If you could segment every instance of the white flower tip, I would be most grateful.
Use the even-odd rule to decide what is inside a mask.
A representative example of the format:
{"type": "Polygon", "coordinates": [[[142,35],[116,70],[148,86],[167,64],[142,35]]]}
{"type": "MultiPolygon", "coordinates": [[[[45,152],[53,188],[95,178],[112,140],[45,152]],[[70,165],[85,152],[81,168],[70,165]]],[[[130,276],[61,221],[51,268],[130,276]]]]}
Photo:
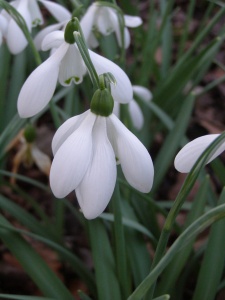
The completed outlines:
{"type": "Polygon", "coordinates": [[[86,219],[91,220],[96,218],[103,212],[98,213],[100,212],[96,212],[91,209],[92,210],[90,210],[86,208],[86,210],[81,209],[81,211],[86,219]]]}
{"type": "Polygon", "coordinates": [[[134,28],[139,26],[142,25],[143,22],[141,18],[137,16],[124,15],[126,16],[124,16],[125,22],[125,24],[127,27],[134,28]]]}

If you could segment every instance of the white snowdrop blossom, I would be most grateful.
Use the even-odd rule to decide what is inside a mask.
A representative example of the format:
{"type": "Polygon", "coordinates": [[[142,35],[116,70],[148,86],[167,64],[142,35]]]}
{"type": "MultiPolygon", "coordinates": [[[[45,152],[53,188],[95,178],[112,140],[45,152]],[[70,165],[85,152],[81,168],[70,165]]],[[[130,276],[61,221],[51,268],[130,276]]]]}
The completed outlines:
{"type": "MultiPolygon", "coordinates": [[[[143,128],[144,122],[144,117],[141,109],[137,102],[136,103],[135,96],[136,96],[144,101],[148,102],[149,101],[152,99],[152,95],[150,91],[146,88],[141,86],[132,86],[134,94],[134,98],[128,103],[128,111],[130,115],[131,120],[133,124],[134,128],[138,129],[136,130],[140,130],[143,128]]],[[[120,104],[115,102],[113,111],[115,115],[119,117],[120,115],[120,104]]]]}
{"type": "MultiPolygon", "coordinates": [[[[40,112],[48,103],[51,99],[54,93],[57,83],[57,79],[64,86],[68,86],[73,82],[77,84],[82,82],[84,74],[86,74],[87,70],[76,44],[70,44],[64,41],[64,33],[61,31],[55,31],[48,34],[43,40],[42,49],[47,50],[52,48],[56,48],[52,55],[32,72],[23,85],[18,98],[18,104],[17,104],[19,115],[24,118],[30,117],[40,112]]],[[[122,69],[114,63],[107,59],[89,50],[89,53],[93,64],[96,70],[99,75],[110,71],[114,76],[117,82],[116,86],[112,85],[111,89],[112,95],[117,102],[124,103],[128,103],[133,98],[133,93],[131,83],[128,77],[122,69]]]]}
{"type": "Polygon", "coordinates": [[[84,216],[88,219],[92,219],[97,217],[103,212],[111,198],[115,186],[117,173],[116,166],[116,158],[118,159],[125,177],[129,184],[139,191],[147,194],[151,190],[154,174],[154,170],[151,158],[147,150],[144,146],[119,120],[113,113],[107,117],[98,116],[89,110],[82,114],[68,119],[57,131],[52,142],[52,147],[54,158],[50,173],[50,182],[51,188],[55,196],[59,198],[63,198],[72,191],[75,190],[78,201],[84,216]]]}
{"type": "MultiPolygon", "coordinates": [[[[25,21],[29,31],[31,32],[32,27],[43,24],[43,18],[39,7],[37,1],[44,5],[51,14],[55,17],[57,21],[61,22],[69,18],[70,14],[68,10],[62,6],[58,4],[51,1],[43,0],[17,0],[9,3],[21,14],[25,21]]],[[[17,54],[24,50],[27,45],[27,41],[21,29],[10,15],[3,9],[0,14],[7,19],[7,27],[4,33],[5,40],[9,49],[12,54],[17,54]]]]}
{"type": "MultiPolygon", "coordinates": [[[[195,139],[184,146],[175,157],[175,161],[174,163],[175,167],[179,172],[186,173],[190,172],[190,171],[198,159],[201,155],[206,149],[220,134],[210,134],[195,139]]],[[[208,163],[215,159],[218,156],[225,150],[225,143],[223,143],[215,152],[207,162],[208,163]]]]}
{"type": "MultiPolygon", "coordinates": [[[[116,36],[118,43],[121,48],[122,44],[122,40],[120,26],[118,16],[116,10],[110,7],[100,5],[100,2],[94,2],[88,9],[83,17],[80,22],[83,32],[85,38],[89,47],[92,48],[96,48],[99,44],[94,34],[95,29],[103,35],[109,35],[114,31],[116,36]]],[[[127,26],[132,28],[140,26],[142,22],[141,18],[137,16],[132,16],[124,15],[125,26],[124,31],[124,43],[125,48],[128,48],[130,44],[130,35],[127,26]]]]}

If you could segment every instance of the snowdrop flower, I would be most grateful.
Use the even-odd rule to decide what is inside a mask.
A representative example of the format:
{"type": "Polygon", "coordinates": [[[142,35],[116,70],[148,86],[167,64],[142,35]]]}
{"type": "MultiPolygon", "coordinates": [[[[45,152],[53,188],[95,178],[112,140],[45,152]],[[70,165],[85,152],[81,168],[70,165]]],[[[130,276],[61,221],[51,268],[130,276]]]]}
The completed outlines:
{"type": "MultiPolygon", "coordinates": [[[[24,84],[20,92],[18,99],[18,112],[21,117],[26,118],[33,116],[42,110],[48,103],[52,97],[56,88],[57,80],[64,86],[68,86],[73,82],[77,84],[82,82],[83,77],[87,70],[76,44],[69,44],[64,39],[64,33],[61,31],[55,31],[47,35],[43,41],[42,49],[47,50],[53,48],[57,48],[51,56],[37,68],[33,71],[24,84]]],[[[133,95],[132,87],[129,79],[123,70],[113,62],[89,50],[89,52],[92,62],[98,74],[110,72],[113,74],[117,82],[117,85],[111,87],[113,98],[120,103],[127,103],[132,99],[133,95]]]]}
{"type": "MultiPolygon", "coordinates": [[[[186,173],[190,172],[190,171],[196,162],[197,160],[206,149],[219,135],[220,134],[210,134],[195,139],[184,146],[179,152],[175,158],[175,162],[174,163],[175,167],[179,172],[186,173]]],[[[225,143],[223,143],[216,151],[212,156],[207,162],[208,163],[210,162],[222,153],[225,149],[225,143]]]]}
{"type": "Polygon", "coordinates": [[[7,20],[4,16],[0,14],[0,46],[1,46],[3,39],[4,36],[6,31],[7,25],[7,20]]]}
{"type": "Polygon", "coordinates": [[[154,172],[152,161],[150,156],[147,150],[144,146],[121,122],[113,113],[108,116],[97,115],[89,110],[82,114],[68,119],[57,131],[52,142],[52,146],[54,157],[50,173],[50,185],[55,197],[62,198],[72,191],[75,190],[78,201],[84,216],[88,219],[92,219],[97,217],[103,212],[111,198],[116,182],[116,159],[118,159],[125,177],[129,184],[139,191],[144,193],[148,193],[152,187],[154,172]]]}
{"type": "MultiPolygon", "coordinates": [[[[101,2],[95,2],[90,6],[85,14],[81,20],[81,26],[87,43],[90,48],[96,48],[99,44],[92,30],[96,30],[103,35],[108,35],[115,32],[118,43],[121,48],[122,44],[122,40],[119,21],[118,15],[116,10],[110,7],[104,6],[101,5],[101,2]]],[[[124,15],[125,26],[124,31],[124,38],[125,48],[128,48],[130,41],[130,35],[128,29],[125,27],[130,27],[132,28],[140,26],[142,23],[141,17],[124,15]]]]}
{"type": "MultiPolygon", "coordinates": [[[[43,0],[17,0],[9,3],[21,14],[25,21],[29,31],[31,32],[31,28],[40,24],[43,24],[43,18],[40,10],[38,6],[37,1],[43,4],[52,15],[60,22],[69,18],[70,14],[65,8],[58,4],[51,1],[43,0]]],[[[4,10],[0,13],[7,18],[8,24],[7,29],[4,36],[9,49],[12,54],[17,54],[24,50],[27,45],[27,41],[21,29],[10,15],[4,10]]]]}
{"type": "MultiPolygon", "coordinates": [[[[138,129],[136,130],[140,130],[143,128],[144,122],[144,117],[141,109],[137,102],[136,103],[135,96],[136,96],[144,101],[148,102],[149,101],[152,99],[152,95],[150,91],[146,88],[141,86],[132,86],[134,94],[134,98],[128,103],[128,111],[130,115],[131,120],[133,124],[134,128],[138,129]]],[[[120,104],[117,102],[115,102],[113,111],[115,115],[119,117],[120,115],[120,104]]]]}

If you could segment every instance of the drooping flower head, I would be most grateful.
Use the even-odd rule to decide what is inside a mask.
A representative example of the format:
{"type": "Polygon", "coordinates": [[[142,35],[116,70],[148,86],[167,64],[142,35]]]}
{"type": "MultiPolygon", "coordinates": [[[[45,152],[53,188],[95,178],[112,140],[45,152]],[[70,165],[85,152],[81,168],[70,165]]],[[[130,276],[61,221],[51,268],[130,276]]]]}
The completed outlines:
{"type": "MultiPolygon", "coordinates": [[[[56,31],[48,34],[43,41],[42,50],[48,50],[54,48],[55,50],[51,56],[37,68],[33,71],[24,84],[20,92],[18,99],[18,111],[21,117],[25,118],[33,116],[42,110],[48,103],[51,99],[54,93],[57,83],[57,79],[63,86],[68,86],[73,82],[77,84],[82,82],[83,77],[87,70],[81,55],[76,44],[72,41],[71,43],[64,40],[65,33],[61,31],[56,31]]],[[[123,70],[113,62],[89,50],[90,58],[98,74],[102,74],[108,72],[112,73],[117,81],[117,85],[111,87],[114,100],[123,103],[127,103],[132,99],[133,93],[131,84],[129,79],[123,70]]]]}
{"type": "MultiPolygon", "coordinates": [[[[210,134],[195,139],[184,146],[178,153],[175,158],[174,164],[176,169],[180,172],[182,173],[186,173],[190,172],[192,168],[198,159],[201,155],[212,142],[217,138],[218,138],[219,134],[210,134]]],[[[207,162],[208,163],[215,159],[218,156],[224,151],[225,151],[225,143],[218,147],[218,148],[212,156],[207,162]]]]}
{"type": "MultiPolygon", "coordinates": [[[[81,20],[81,26],[83,30],[84,35],[88,45],[91,48],[96,48],[99,43],[95,36],[94,32],[96,31],[104,35],[108,35],[115,31],[116,38],[118,43],[121,48],[122,44],[122,39],[121,32],[120,23],[119,19],[120,17],[117,10],[111,7],[102,5],[100,1],[94,3],[90,6],[85,14],[81,20]]],[[[141,17],[124,15],[124,21],[125,25],[124,32],[124,44],[125,48],[128,48],[130,44],[130,35],[128,29],[125,27],[130,27],[132,28],[140,26],[142,23],[141,17]]]]}
{"type": "MultiPolygon", "coordinates": [[[[69,18],[70,14],[68,10],[62,6],[58,4],[51,1],[43,0],[18,0],[10,2],[10,3],[21,15],[24,19],[26,23],[28,30],[31,32],[32,27],[43,24],[43,18],[40,10],[38,6],[37,1],[43,4],[52,15],[60,22],[69,18]]],[[[17,54],[24,50],[27,45],[27,41],[21,29],[10,15],[4,10],[2,10],[1,15],[6,18],[7,22],[7,27],[4,31],[3,37],[5,37],[7,45],[9,49],[12,54],[17,54]]]]}
{"type": "Polygon", "coordinates": [[[54,157],[50,174],[50,184],[55,197],[62,198],[72,191],[75,190],[78,201],[84,216],[88,219],[92,219],[98,216],[103,212],[111,198],[116,182],[116,171],[117,159],[120,164],[124,175],[129,184],[141,192],[146,193],[150,191],[153,181],[154,171],[151,158],[147,150],[143,145],[119,120],[112,112],[113,106],[113,100],[108,90],[105,89],[101,90],[97,90],[91,103],[91,109],[82,114],[69,119],[58,129],[53,139],[52,146],[54,157]]]}

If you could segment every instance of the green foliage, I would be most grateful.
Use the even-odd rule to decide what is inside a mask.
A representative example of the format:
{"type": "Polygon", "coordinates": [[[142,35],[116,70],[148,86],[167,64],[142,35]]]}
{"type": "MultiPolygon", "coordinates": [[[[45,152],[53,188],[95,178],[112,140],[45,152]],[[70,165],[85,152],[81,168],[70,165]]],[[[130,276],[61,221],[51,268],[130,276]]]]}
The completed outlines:
{"type": "MultiPolygon", "coordinates": [[[[149,194],[143,194],[132,188],[126,181],[118,168],[118,181],[108,210],[95,220],[87,221],[73,203],[69,199],[58,200],[53,197],[46,178],[38,176],[23,167],[19,168],[16,174],[12,172],[13,160],[18,151],[18,146],[9,150],[8,146],[29,123],[37,129],[43,124],[54,131],[70,117],[80,114],[89,108],[93,93],[99,86],[99,79],[82,38],[82,30],[77,27],[77,33],[73,36],[89,70],[89,74],[80,85],[68,87],[58,86],[49,106],[28,121],[20,118],[17,113],[17,102],[18,94],[25,80],[30,74],[32,66],[40,64],[42,55],[36,49],[33,42],[33,36],[29,31],[23,17],[6,1],[0,0],[0,7],[8,12],[21,28],[28,41],[28,48],[16,56],[11,55],[4,40],[0,48],[0,216],[0,237],[3,244],[19,262],[25,271],[43,295],[39,297],[4,293],[4,288],[0,295],[0,299],[47,300],[69,300],[74,298],[68,284],[59,278],[55,274],[27,240],[35,240],[54,250],[62,266],[69,270],[72,279],[76,278],[84,283],[84,291],[78,291],[80,299],[85,300],[152,300],[183,299],[193,275],[196,283],[189,295],[190,299],[214,300],[225,285],[223,277],[225,256],[224,224],[225,216],[225,192],[221,191],[225,183],[225,171],[223,160],[218,158],[210,164],[210,177],[204,167],[208,159],[225,140],[224,133],[204,152],[185,179],[176,196],[172,199],[164,199],[162,195],[166,185],[170,189],[177,177],[173,165],[174,157],[182,146],[188,142],[188,129],[199,98],[212,91],[225,81],[225,75],[206,83],[204,79],[206,74],[215,67],[224,71],[225,67],[216,60],[224,42],[225,26],[222,21],[225,13],[224,3],[214,1],[199,3],[194,0],[188,1],[185,12],[185,19],[180,29],[175,27],[174,20],[181,9],[174,0],[149,1],[118,1],[119,7],[115,11],[119,12],[120,33],[124,34],[123,27],[125,20],[122,13],[142,16],[145,24],[137,28],[132,28],[131,47],[126,51],[118,45],[115,33],[105,36],[98,33],[99,45],[96,51],[103,54],[125,69],[133,85],[142,85],[152,90],[153,98],[149,103],[140,98],[137,101],[144,115],[144,127],[139,131],[134,128],[126,104],[121,109],[121,121],[138,137],[153,155],[155,174],[153,189],[149,194]],[[84,238],[87,255],[91,263],[84,261],[78,249],[68,241],[80,238],[84,238]],[[198,23],[197,30],[189,32],[199,4],[205,11],[198,23]],[[73,219],[72,224],[80,229],[80,236],[73,237],[74,231],[66,224],[68,216],[73,219]],[[205,239],[196,247],[201,232],[211,226],[209,233],[205,230],[205,239]],[[187,201],[195,186],[199,186],[191,202],[187,201]],[[177,217],[183,214],[186,218],[181,225],[177,217]],[[51,214],[40,199],[46,201],[50,207],[51,214]],[[24,207],[14,200],[18,198],[25,203],[24,207]],[[212,30],[219,27],[213,37],[212,30]],[[17,184],[10,182],[13,177],[17,184]],[[173,174],[173,182],[168,178],[173,174]]],[[[62,0],[56,1],[72,10],[79,9],[79,15],[84,12],[92,1],[62,0]]],[[[99,4],[111,8],[117,7],[116,1],[104,1],[99,4]]],[[[113,74],[106,73],[107,80],[113,82],[113,74]]],[[[46,15],[46,23],[52,24],[52,20],[46,15]]],[[[38,135],[31,142],[38,141],[38,135]]],[[[108,112],[100,115],[108,116],[108,112]]]]}

